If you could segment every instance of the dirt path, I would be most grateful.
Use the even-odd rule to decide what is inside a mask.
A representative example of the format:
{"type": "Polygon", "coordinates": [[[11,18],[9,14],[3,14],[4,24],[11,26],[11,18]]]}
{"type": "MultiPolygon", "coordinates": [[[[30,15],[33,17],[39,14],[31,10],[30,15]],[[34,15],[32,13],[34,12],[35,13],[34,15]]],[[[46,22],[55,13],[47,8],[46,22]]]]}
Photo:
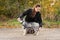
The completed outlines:
{"type": "Polygon", "coordinates": [[[0,40],[60,40],[60,29],[55,29],[54,27],[54,29],[42,28],[40,31],[39,35],[38,36],[30,35],[23,36],[22,34],[22,32],[23,34],[22,29],[18,28],[14,29],[0,29],[0,40]]]}

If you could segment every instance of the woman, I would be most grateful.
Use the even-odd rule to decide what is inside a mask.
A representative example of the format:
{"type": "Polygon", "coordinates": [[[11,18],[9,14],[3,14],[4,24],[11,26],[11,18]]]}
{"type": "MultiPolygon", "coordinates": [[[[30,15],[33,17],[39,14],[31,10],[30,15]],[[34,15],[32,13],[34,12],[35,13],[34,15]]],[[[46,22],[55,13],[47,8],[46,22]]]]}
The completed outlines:
{"type": "Polygon", "coordinates": [[[39,4],[37,4],[36,6],[34,6],[34,8],[31,9],[29,9],[20,15],[20,17],[18,18],[18,21],[23,20],[23,18],[25,17],[25,22],[23,22],[23,25],[25,30],[27,27],[32,27],[35,30],[36,33],[40,27],[42,27],[42,18],[41,18],[41,13],[39,12],[41,8],[39,4]],[[26,17],[25,16],[26,16],[26,17]]]}

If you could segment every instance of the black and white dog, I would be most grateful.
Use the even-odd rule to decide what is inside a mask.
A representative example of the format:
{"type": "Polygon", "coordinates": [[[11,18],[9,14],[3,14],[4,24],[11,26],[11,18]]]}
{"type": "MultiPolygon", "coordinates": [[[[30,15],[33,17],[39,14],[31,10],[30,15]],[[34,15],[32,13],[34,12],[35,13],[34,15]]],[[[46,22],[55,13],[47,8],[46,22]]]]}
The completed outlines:
{"type": "Polygon", "coordinates": [[[30,34],[38,35],[39,33],[39,24],[35,22],[27,22],[23,20],[23,21],[18,19],[19,22],[22,23],[23,33],[24,31],[23,35],[30,34]]]}

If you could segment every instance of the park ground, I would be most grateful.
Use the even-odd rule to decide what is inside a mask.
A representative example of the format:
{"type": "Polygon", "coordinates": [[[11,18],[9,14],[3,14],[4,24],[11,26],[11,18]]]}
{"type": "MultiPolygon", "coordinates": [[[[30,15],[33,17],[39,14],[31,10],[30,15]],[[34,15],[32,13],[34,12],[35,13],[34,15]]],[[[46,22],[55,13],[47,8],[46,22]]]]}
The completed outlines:
{"type": "Polygon", "coordinates": [[[1,28],[0,31],[0,40],[60,40],[60,29],[58,28],[59,29],[55,28],[50,28],[52,29],[48,28],[41,28],[39,31],[39,35],[36,35],[36,36],[32,34],[23,36],[23,32],[21,28],[11,28],[13,29],[9,28],[10,29],[6,28],[1,28]]]}

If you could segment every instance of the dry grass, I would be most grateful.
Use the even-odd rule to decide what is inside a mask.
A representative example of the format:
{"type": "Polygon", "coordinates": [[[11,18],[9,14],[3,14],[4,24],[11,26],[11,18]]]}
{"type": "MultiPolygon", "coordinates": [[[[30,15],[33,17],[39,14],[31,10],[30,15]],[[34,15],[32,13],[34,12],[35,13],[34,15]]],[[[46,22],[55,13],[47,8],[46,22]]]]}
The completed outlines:
{"type": "Polygon", "coordinates": [[[15,19],[13,19],[8,21],[2,22],[0,22],[0,28],[20,28],[21,27],[21,23],[20,23],[15,19]]]}
{"type": "Polygon", "coordinates": [[[47,28],[60,28],[60,21],[54,22],[48,21],[44,21],[44,25],[43,26],[47,28]]]}
{"type": "MultiPolygon", "coordinates": [[[[9,20],[4,22],[0,22],[0,28],[21,28],[22,24],[21,26],[21,22],[20,24],[16,19],[11,19],[13,20],[9,20]]],[[[57,22],[45,21],[42,22],[44,23],[43,27],[48,28],[60,28],[60,22],[59,21],[57,22]]]]}

